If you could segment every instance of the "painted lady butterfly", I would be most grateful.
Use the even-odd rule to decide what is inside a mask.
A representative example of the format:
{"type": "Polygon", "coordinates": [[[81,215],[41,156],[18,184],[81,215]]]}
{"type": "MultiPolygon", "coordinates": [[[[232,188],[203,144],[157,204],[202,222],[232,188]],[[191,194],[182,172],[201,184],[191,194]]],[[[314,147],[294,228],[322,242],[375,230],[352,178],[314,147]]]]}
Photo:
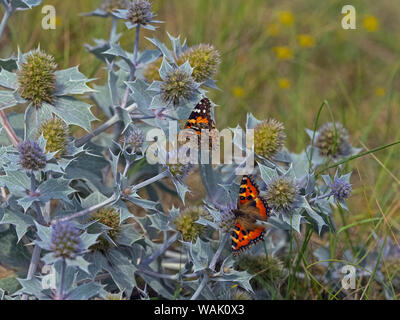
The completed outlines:
{"type": "Polygon", "coordinates": [[[232,251],[234,256],[239,254],[258,242],[263,240],[265,230],[263,226],[257,223],[257,220],[267,221],[270,216],[270,209],[266,202],[259,194],[259,189],[257,185],[249,176],[245,175],[242,179],[239,192],[238,208],[233,211],[236,219],[234,229],[232,232],[232,251]]]}
{"type": "Polygon", "coordinates": [[[195,131],[197,135],[200,135],[202,129],[206,129],[211,130],[215,129],[215,125],[213,120],[211,116],[211,101],[207,98],[203,98],[195,107],[190,116],[185,126],[185,129],[191,129],[195,131]]]}

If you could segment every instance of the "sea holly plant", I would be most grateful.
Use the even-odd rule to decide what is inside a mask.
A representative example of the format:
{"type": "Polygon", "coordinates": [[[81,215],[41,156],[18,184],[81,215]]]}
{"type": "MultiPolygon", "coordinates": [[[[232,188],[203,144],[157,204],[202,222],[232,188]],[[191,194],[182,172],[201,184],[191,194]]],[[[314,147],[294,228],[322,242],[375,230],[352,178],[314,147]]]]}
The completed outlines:
{"type": "MultiPolygon", "coordinates": [[[[221,59],[218,50],[213,45],[201,43],[189,46],[186,41],[168,34],[170,44],[166,45],[154,37],[143,37],[141,29],[155,33],[157,23],[149,0],[121,1],[105,0],[100,8],[83,15],[113,20],[108,40],[95,40],[96,47],[86,46],[88,53],[100,58],[106,79],[89,79],[74,66],[60,71],[54,57],[38,45],[24,54],[16,47],[17,55],[0,60],[0,118],[1,122],[0,173],[1,204],[0,211],[0,264],[16,271],[9,286],[0,281],[0,299],[108,299],[112,297],[122,299],[225,299],[270,297],[272,293],[259,292],[260,269],[273,265],[275,277],[266,281],[297,277],[291,268],[302,259],[293,253],[302,246],[306,247],[312,235],[319,236],[326,232],[336,232],[332,217],[338,208],[347,210],[346,201],[351,195],[350,173],[344,173],[340,161],[360,152],[351,146],[348,132],[340,124],[332,123],[310,132],[311,145],[300,154],[291,153],[286,146],[287,131],[280,120],[268,118],[260,120],[248,113],[245,130],[238,126],[227,131],[233,134],[233,147],[252,155],[237,163],[214,163],[198,161],[203,148],[187,158],[184,142],[172,141],[171,134],[185,132],[177,121],[189,121],[199,131],[219,123],[212,113],[201,107],[201,101],[207,99],[212,110],[214,105],[207,97],[209,90],[217,90],[215,79],[221,59]],[[246,242],[254,230],[261,228],[261,236],[243,245],[242,255],[232,255],[231,243],[242,223],[246,223],[240,234],[246,242]],[[119,43],[117,23],[125,23],[124,31],[134,29],[136,34],[129,49],[119,43]],[[75,137],[70,126],[77,126],[87,131],[81,137],[75,137]],[[207,194],[195,204],[187,195],[201,196],[201,184],[207,194]],[[252,132],[252,145],[242,144],[247,132],[252,132]],[[95,109],[105,121],[101,124],[91,112],[95,109]],[[250,172],[237,175],[242,167],[251,167],[250,172]],[[243,175],[254,184],[242,186],[243,175]],[[280,260],[279,254],[286,254],[286,266],[280,260]],[[242,202],[251,202],[245,209],[237,207],[242,202]],[[296,235],[305,237],[302,245],[297,242],[296,235]],[[265,217],[256,212],[259,208],[265,208],[265,217]],[[149,158],[166,160],[152,163],[149,158]],[[194,186],[188,178],[197,179],[194,186]]],[[[6,15],[38,5],[41,1],[5,0],[6,15]]],[[[3,20],[0,37],[7,21],[7,15],[3,20]]]]}

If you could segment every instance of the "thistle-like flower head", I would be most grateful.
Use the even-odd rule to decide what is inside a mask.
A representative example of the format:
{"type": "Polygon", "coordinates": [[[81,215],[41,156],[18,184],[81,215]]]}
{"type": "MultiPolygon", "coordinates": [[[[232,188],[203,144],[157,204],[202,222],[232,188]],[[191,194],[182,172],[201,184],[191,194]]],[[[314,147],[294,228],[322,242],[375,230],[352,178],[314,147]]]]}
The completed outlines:
{"type": "Polygon", "coordinates": [[[268,184],[267,189],[265,193],[265,199],[270,206],[277,212],[281,211],[288,212],[292,209],[297,201],[298,201],[299,191],[297,184],[295,180],[289,177],[284,176],[280,176],[275,179],[268,184]]]}
{"type": "Polygon", "coordinates": [[[125,144],[132,149],[133,152],[139,151],[143,145],[145,140],[145,136],[143,131],[141,129],[137,128],[132,128],[134,129],[129,130],[126,135],[125,138],[125,144]]]}
{"type": "Polygon", "coordinates": [[[37,171],[45,168],[47,161],[46,156],[41,148],[37,142],[27,140],[29,141],[24,141],[19,144],[17,148],[19,153],[19,162],[22,168],[29,170],[37,171]]]}
{"type": "Polygon", "coordinates": [[[183,163],[179,162],[179,150],[175,149],[174,149],[166,154],[165,160],[166,162],[166,166],[169,172],[172,177],[181,181],[185,180],[193,168],[194,166],[191,162],[187,163],[183,163]]]}
{"type": "MultiPolygon", "coordinates": [[[[121,230],[120,227],[120,215],[119,211],[113,208],[109,207],[107,208],[102,208],[93,213],[90,219],[91,221],[96,220],[100,223],[110,228],[111,229],[107,231],[107,235],[111,238],[111,240],[115,241],[119,235],[121,230]]],[[[111,243],[103,236],[100,236],[97,243],[90,248],[96,250],[107,251],[111,247],[111,243]]]]}
{"type": "Polygon", "coordinates": [[[342,124],[338,123],[333,123],[331,122],[324,125],[317,131],[315,141],[315,145],[319,150],[321,156],[336,158],[339,157],[345,157],[351,154],[351,145],[349,141],[349,136],[347,131],[342,124]],[[336,134],[335,131],[335,126],[336,128],[336,134]]]}
{"type": "Polygon", "coordinates": [[[55,258],[60,258],[60,257],[73,260],[81,253],[82,249],[82,242],[80,237],[81,231],[71,222],[67,221],[65,222],[58,222],[52,225],[51,242],[51,249],[55,258]]]}
{"type": "Polygon", "coordinates": [[[18,92],[20,96],[26,100],[31,101],[36,107],[40,107],[43,102],[53,103],[53,96],[56,86],[56,80],[55,73],[57,66],[53,57],[39,50],[33,50],[26,58],[26,62],[23,63],[18,73],[18,79],[19,87],[18,92]]]}
{"type": "Polygon", "coordinates": [[[46,147],[46,152],[54,152],[59,151],[55,154],[55,158],[59,158],[67,152],[67,147],[69,139],[69,130],[67,125],[62,119],[55,117],[44,122],[41,126],[38,131],[38,136],[42,135],[47,140],[46,147]]]}
{"type": "Polygon", "coordinates": [[[142,25],[146,25],[150,23],[151,22],[153,18],[153,14],[151,11],[151,4],[149,1],[145,0],[133,0],[135,1],[131,2],[128,8],[128,13],[127,17],[132,24],[142,25]]]}
{"type": "Polygon", "coordinates": [[[184,52],[180,55],[177,62],[180,65],[184,63],[189,59],[190,66],[194,68],[192,76],[196,82],[203,82],[214,77],[217,71],[218,67],[220,63],[220,55],[218,51],[211,45],[205,44],[201,44],[196,46],[192,47],[184,52]]]}
{"type": "Polygon", "coordinates": [[[254,148],[256,154],[265,158],[271,159],[285,144],[286,136],[284,126],[282,123],[274,119],[268,119],[258,124],[254,129],[254,148]]]}
{"type": "Polygon", "coordinates": [[[161,85],[161,94],[162,100],[166,103],[172,103],[177,106],[181,100],[181,99],[185,99],[189,100],[193,97],[195,92],[197,89],[196,83],[190,74],[179,68],[176,68],[169,72],[166,76],[161,85]]]}
{"type": "Polygon", "coordinates": [[[209,218],[206,212],[200,207],[190,207],[185,210],[181,212],[177,218],[175,219],[174,223],[178,231],[180,231],[184,240],[188,242],[192,241],[196,241],[197,238],[204,232],[205,228],[203,225],[196,223],[196,222],[200,217],[209,218]]]}
{"type": "Polygon", "coordinates": [[[340,178],[335,176],[334,182],[331,186],[331,194],[334,196],[335,200],[341,202],[345,200],[350,197],[352,191],[352,187],[350,183],[345,179],[341,176],[340,178]]]}

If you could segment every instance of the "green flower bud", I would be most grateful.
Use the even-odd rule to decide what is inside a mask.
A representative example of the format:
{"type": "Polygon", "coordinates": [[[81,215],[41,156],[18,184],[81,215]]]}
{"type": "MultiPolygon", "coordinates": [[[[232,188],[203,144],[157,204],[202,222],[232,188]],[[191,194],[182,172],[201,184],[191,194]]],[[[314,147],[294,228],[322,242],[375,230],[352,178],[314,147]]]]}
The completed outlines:
{"type": "Polygon", "coordinates": [[[315,141],[315,145],[319,150],[321,155],[323,156],[335,158],[338,157],[345,157],[350,155],[351,151],[351,147],[347,130],[339,123],[335,124],[331,122],[324,125],[317,131],[315,141]],[[336,127],[336,142],[335,139],[335,125],[336,127]]]}
{"type": "Polygon", "coordinates": [[[255,153],[260,156],[270,159],[285,145],[286,135],[284,131],[284,125],[280,122],[274,119],[269,119],[265,120],[256,126],[254,130],[254,135],[255,153]]]}
{"type": "Polygon", "coordinates": [[[32,102],[36,107],[40,107],[43,102],[52,103],[53,101],[53,96],[56,86],[56,81],[55,72],[57,68],[57,64],[55,62],[53,57],[39,50],[35,50],[26,57],[26,62],[22,64],[21,68],[18,72],[18,81],[19,85],[18,94],[24,99],[32,102]]]}
{"type": "MultiPolygon", "coordinates": [[[[107,231],[107,235],[114,241],[118,238],[121,230],[120,225],[120,215],[119,211],[113,208],[101,208],[92,214],[90,221],[96,220],[100,223],[107,226],[112,229],[107,231]]],[[[91,247],[92,250],[96,250],[107,251],[111,247],[111,243],[104,237],[100,236],[97,243],[91,247]]]]}
{"type": "Polygon", "coordinates": [[[201,217],[206,219],[210,219],[208,213],[204,211],[201,207],[191,207],[181,212],[177,218],[175,219],[174,223],[178,231],[180,231],[182,235],[184,241],[189,242],[197,241],[195,240],[205,231],[205,226],[195,222],[201,217]]]}
{"type": "Polygon", "coordinates": [[[299,191],[296,183],[292,178],[282,176],[277,178],[268,185],[265,194],[265,199],[270,206],[277,212],[282,211],[282,210],[287,212],[291,210],[298,199],[299,191]]]}
{"type": "Polygon", "coordinates": [[[42,124],[38,131],[38,137],[43,134],[43,137],[47,140],[46,149],[47,152],[54,152],[59,151],[55,154],[55,158],[59,158],[63,155],[66,154],[68,141],[69,141],[69,131],[68,127],[64,121],[59,118],[53,118],[48,120],[42,124]]]}
{"type": "Polygon", "coordinates": [[[192,68],[194,68],[192,76],[196,82],[202,82],[212,78],[216,75],[218,67],[220,63],[220,55],[218,51],[211,45],[205,44],[200,44],[189,49],[180,55],[177,62],[180,65],[184,63],[188,60],[192,68]]]}
{"type": "Polygon", "coordinates": [[[191,99],[194,95],[195,90],[196,92],[196,84],[192,77],[187,73],[179,69],[175,69],[169,73],[164,80],[161,85],[161,94],[162,100],[166,103],[171,103],[171,102],[175,105],[177,105],[181,99],[191,99]]]}

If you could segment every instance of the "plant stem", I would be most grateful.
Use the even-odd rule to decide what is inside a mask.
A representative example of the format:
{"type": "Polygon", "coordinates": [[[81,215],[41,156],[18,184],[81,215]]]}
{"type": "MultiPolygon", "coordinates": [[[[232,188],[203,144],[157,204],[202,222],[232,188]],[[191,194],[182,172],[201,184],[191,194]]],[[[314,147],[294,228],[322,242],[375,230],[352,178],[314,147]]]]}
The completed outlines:
{"type": "Polygon", "coordinates": [[[11,12],[7,7],[5,2],[5,12],[0,25],[0,41],[6,26],[9,18],[11,14],[11,12]]]}
{"type": "Polygon", "coordinates": [[[165,241],[164,242],[162,246],[148,258],[141,263],[140,265],[148,265],[156,259],[163,253],[177,240],[178,236],[178,235],[176,232],[172,237],[165,241]]]}
{"type": "Polygon", "coordinates": [[[400,144],[400,140],[389,144],[372,149],[356,155],[351,156],[335,163],[329,166],[322,169],[315,174],[318,175],[325,171],[338,166],[345,163],[350,161],[378,151],[380,151],[395,145],[400,144]]]}
{"type": "Polygon", "coordinates": [[[210,262],[209,268],[213,271],[215,271],[215,266],[219,257],[220,256],[225,245],[229,237],[229,234],[225,233],[220,243],[219,247],[216,252],[212,259],[211,264],[210,262]]]}
{"type": "MultiPolygon", "coordinates": [[[[76,147],[80,147],[82,146],[91,140],[91,139],[105,131],[109,128],[115,124],[120,120],[118,114],[115,114],[115,115],[97,128],[83,137],[75,141],[75,145],[76,147]]],[[[133,111],[136,107],[136,104],[134,104],[129,107],[126,110],[129,112],[133,111]]]]}
{"type": "Polygon", "coordinates": [[[191,300],[196,300],[199,296],[206,285],[208,280],[208,275],[204,273],[202,281],[197,289],[193,295],[190,299],[191,300]]]}
{"type": "Polygon", "coordinates": [[[65,258],[62,259],[61,272],[61,277],[58,289],[57,290],[57,299],[60,300],[64,300],[64,282],[65,278],[66,264],[65,258]]]}
{"type": "Polygon", "coordinates": [[[116,19],[113,15],[112,20],[112,24],[110,38],[110,43],[112,39],[116,36],[117,30],[117,17],[116,19]]]}
{"type": "Polygon", "coordinates": [[[0,121],[10,141],[13,145],[15,147],[17,147],[20,141],[19,140],[19,139],[15,133],[8,120],[6,115],[3,110],[0,110],[0,121]]]}
{"type": "Polygon", "coordinates": [[[135,191],[144,187],[152,183],[162,179],[165,177],[167,177],[169,174],[167,170],[155,176],[154,177],[144,181],[138,184],[131,187],[132,192],[136,192],[135,191]]]}
{"type": "MultiPolygon", "coordinates": [[[[37,268],[40,258],[41,248],[37,245],[35,245],[32,255],[28,271],[27,278],[25,279],[30,280],[31,280],[36,272],[37,268]]],[[[23,294],[21,299],[24,300],[28,300],[28,296],[27,294],[23,294]]]]}
{"type": "Polygon", "coordinates": [[[53,220],[52,223],[53,224],[55,223],[68,221],[73,219],[81,217],[97,210],[114,202],[118,199],[117,195],[114,194],[113,196],[106,200],[96,205],[94,205],[88,208],[71,215],[63,218],[53,220]]]}

